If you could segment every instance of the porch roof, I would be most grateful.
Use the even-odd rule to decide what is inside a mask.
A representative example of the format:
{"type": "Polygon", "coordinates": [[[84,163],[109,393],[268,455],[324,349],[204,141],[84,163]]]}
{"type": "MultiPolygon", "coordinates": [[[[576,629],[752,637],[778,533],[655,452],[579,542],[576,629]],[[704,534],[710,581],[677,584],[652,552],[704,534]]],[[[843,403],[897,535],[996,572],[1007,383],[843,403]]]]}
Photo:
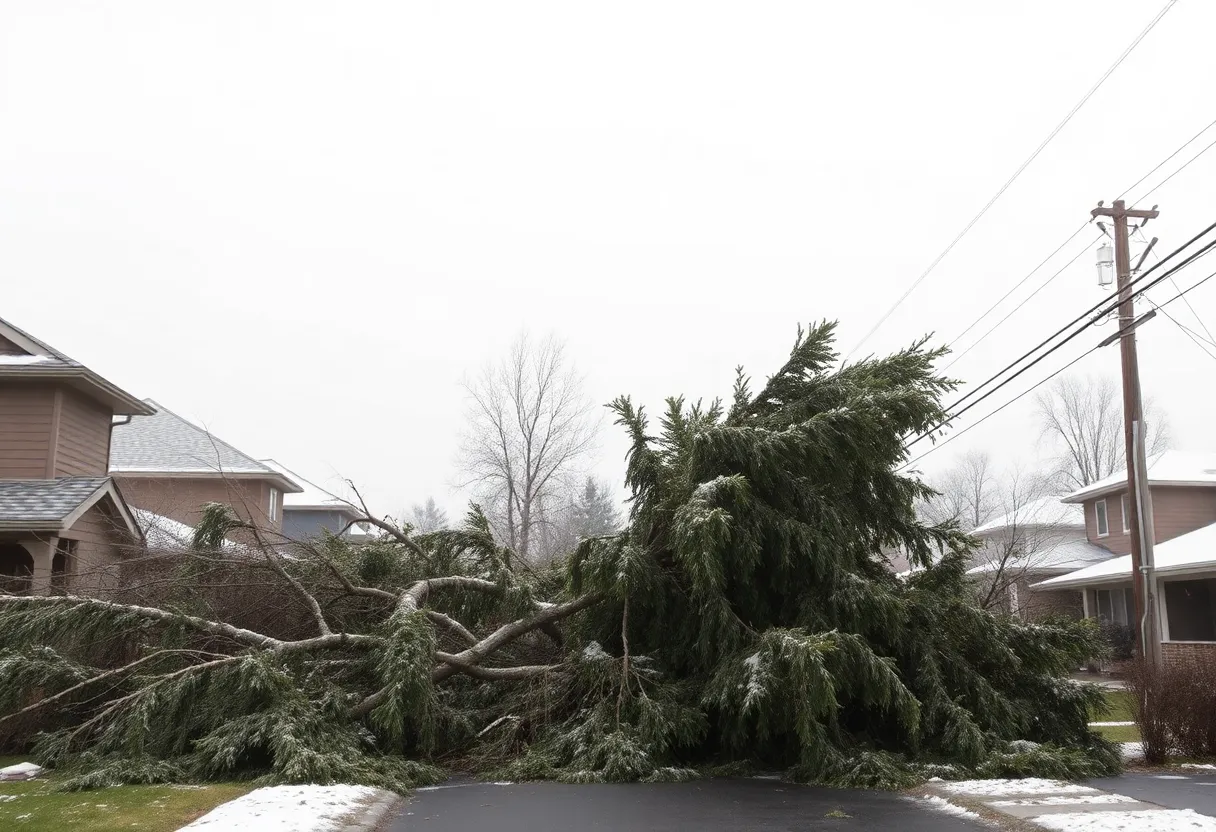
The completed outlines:
{"type": "MultiPolygon", "coordinates": [[[[1154,546],[1155,571],[1160,574],[1200,572],[1210,571],[1216,573],[1216,522],[1154,546]]],[[[1131,555],[1123,555],[1033,585],[1033,588],[1051,589],[1081,587],[1085,586],[1130,581],[1132,576],[1131,555]]]]}

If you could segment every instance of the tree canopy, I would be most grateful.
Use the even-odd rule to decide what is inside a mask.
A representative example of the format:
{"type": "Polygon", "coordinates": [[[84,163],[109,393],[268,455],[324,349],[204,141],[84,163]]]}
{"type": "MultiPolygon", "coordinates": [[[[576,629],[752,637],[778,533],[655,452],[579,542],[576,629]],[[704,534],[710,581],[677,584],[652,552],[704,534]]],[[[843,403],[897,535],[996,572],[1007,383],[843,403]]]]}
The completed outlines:
{"type": "MultiPolygon", "coordinates": [[[[920,341],[889,357],[839,365],[830,322],[800,332],[789,358],[756,392],[741,369],[730,402],[669,399],[656,423],[626,396],[610,405],[631,441],[625,475],[631,513],[621,532],[585,538],[571,555],[547,568],[517,567],[515,553],[497,543],[485,515],[474,506],[462,528],[415,535],[392,529],[377,542],[352,548],[350,541],[291,542],[259,531],[246,562],[214,546],[180,556],[176,580],[136,585],[116,602],[69,597],[0,597],[0,628],[9,638],[0,658],[0,707],[42,718],[41,756],[79,772],[76,784],[249,774],[275,781],[361,781],[401,786],[436,779],[444,765],[522,778],[586,781],[684,778],[706,771],[780,768],[801,779],[842,785],[892,787],[933,775],[1094,774],[1117,768],[1117,755],[1086,725],[1100,692],[1067,680],[1066,674],[1100,650],[1095,632],[1085,621],[1030,625],[976,608],[963,576],[970,540],[949,523],[925,525],[914,509],[931,491],[903,466],[905,439],[944,421],[940,398],[954,386],[933,369],[941,353],[920,341]],[[281,613],[259,629],[210,574],[235,572],[277,585],[281,613]],[[903,549],[922,571],[897,578],[879,553],[903,549]],[[102,663],[95,647],[112,645],[102,663]]],[[[214,506],[199,539],[240,526],[230,513],[214,506]]]]}

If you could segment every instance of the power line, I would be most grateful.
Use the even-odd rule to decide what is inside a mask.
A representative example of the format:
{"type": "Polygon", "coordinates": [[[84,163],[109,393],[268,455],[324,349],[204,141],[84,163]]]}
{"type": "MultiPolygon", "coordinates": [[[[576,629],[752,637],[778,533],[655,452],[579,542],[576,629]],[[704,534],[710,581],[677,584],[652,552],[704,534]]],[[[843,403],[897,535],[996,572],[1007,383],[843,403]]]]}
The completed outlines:
{"type": "MultiPolygon", "coordinates": [[[[1009,370],[1016,366],[1102,306],[1112,302],[1108,299],[1104,299],[1090,307],[1064,326],[1019,357],[948,407],[947,412],[976,394],[1009,370]]],[[[1163,258],[1156,264],[1128,283],[1129,289],[1162,267],[1181,252],[1216,228],[1216,223],[1213,223],[1163,258]]],[[[1166,276],[1184,267],[1216,246],[1216,242],[1209,243],[1196,255],[1192,255],[1168,272],[1166,276]]],[[[1132,293],[1133,297],[1150,288],[1165,277],[1154,279],[1149,285],[1132,293]]]]}
{"type": "Polygon", "coordinates": [[[1034,151],[952,241],[930,264],[846,356],[846,360],[869,339],[951,251],[986,213],[1088,101],[1175,4],[1178,0],[1169,0],[1162,9],[1123,51],[1116,60],[1034,151]]]}
{"type": "Polygon", "coordinates": [[[966,433],[999,413],[1036,389],[1070,368],[1083,359],[1097,350],[1100,345],[1095,345],[1056,371],[962,430],[934,446],[902,466],[900,470],[908,468],[966,433]]]}
{"type": "MultiPolygon", "coordinates": [[[[960,353],[953,357],[950,363],[943,368],[943,372],[949,369],[983,341],[1055,279],[1084,253],[1084,249],[1057,271],[1033,292],[1016,306],[992,327],[960,353]]],[[[1015,291],[1023,285],[1047,262],[1072,241],[1089,224],[1088,220],[1043,261],[976,319],[958,336],[949,342],[953,344],[962,338],[981,321],[990,314],[1015,291]]],[[[1128,188],[1124,189],[1123,194],[1132,191],[1191,144],[1211,127],[1216,126],[1216,120],[1214,120],[1177,148],[1168,156],[1128,188]]],[[[1216,140],[1208,145],[1171,174],[1139,198],[1138,201],[1146,199],[1216,145],[1216,140]]],[[[1100,240],[1100,236],[1092,242],[1100,240]]],[[[1201,324],[1206,331],[1206,325],[1201,324]]]]}
{"type": "Polygon", "coordinates": [[[1205,345],[1202,337],[1184,325],[1171,315],[1163,308],[1154,304],[1156,310],[1161,312],[1185,334],[1206,355],[1216,360],[1216,354],[1212,353],[1205,345]]]}
{"type": "MultiPolygon", "coordinates": [[[[1215,345],[1216,345],[1212,334],[1189,300],[1181,290],[1174,277],[1171,275],[1170,280],[1176,290],[1181,293],[1178,297],[1181,297],[1195,319],[1207,335],[1207,340],[1215,345]]],[[[1137,226],[1135,233],[1140,236],[1141,241],[1147,244],[1147,240],[1145,240],[1142,230],[1137,226]]],[[[1150,247],[1149,252],[1153,251],[1150,247]]],[[[1155,257],[1157,255],[1153,252],[1155,257]]]]}

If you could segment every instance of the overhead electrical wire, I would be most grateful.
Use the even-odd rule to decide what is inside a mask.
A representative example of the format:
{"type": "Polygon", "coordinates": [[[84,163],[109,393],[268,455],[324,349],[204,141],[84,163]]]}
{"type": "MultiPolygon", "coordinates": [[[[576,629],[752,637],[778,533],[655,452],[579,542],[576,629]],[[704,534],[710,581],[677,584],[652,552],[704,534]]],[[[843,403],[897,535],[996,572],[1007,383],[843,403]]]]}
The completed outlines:
{"type": "MultiPolygon", "coordinates": [[[[1208,342],[1216,346],[1216,341],[1202,318],[1195,309],[1188,298],[1183,293],[1177,297],[1181,297],[1198,324],[1204,331],[1207,335],[1208,342]]],[[[1142,231],[1138,225],[1134,233],[1139,236],[1141,241],[1147,244],[1142,231]]],[[[1171,276],[1170,280],[1175,289],[1181,292],[1181,289],[1174,277],[1171,276]]],[[[1150,246],[1149,251],[1156,255],[1150,246]]]]}
{"type": "Polygon", "coordinates": [[[1061,121],[984,206],[964,227],[950,243],[913,282],[908,288],[863,337],[846,356],[846,360],[870,338],[967,234],[1062,130],[1175,4],[1178,0],[1168,0],[1168,2],[1117,58],[1090,89],[1073,107],[1061,121]]]}
{"type": "MultiPolygon", "coordinates": [[[[1035,290],[975,341],[955,356],[942,370],[947,371],[983,341],[1055,279],[1084,253],[1094,243],[1102,238],[1097,237],[1035,290]]],[[[1091,221],[1087,221],[1049,255],[977,318],[962,332],[948,343],[953,344],[960,340],[981,321],[990,314],[1014,292],[1023,285],[1051,259],[1077,237],[1091,221]]],[[[1121,193],[1119,199],[1136,188],[1216,124],[1215,118],[1203,128],[1121,193]]],[[[1166,178],[1136,200],[1145,200],[1216,145],[1214,140],[1166,178]]]]}
{"type": "MultiPolygon", "coordinates": [[[[1108,307],[1092,317],[1099,317],[1118,307],[1124,300],[1117,296],[1095,304],[967,394],[944,409],[945,417],[941,422],[907,442],[905,450],[920,441],[982,402],[1044,359],[1087,330],[1091,324],[1089,320],[1042,354],[965,407],[957,410],[958,406],[1077,324],[1102,307],[1108,307]]],[[[1135,289],[1129,295],[1133,299],[1216,248],[1216,239],[1204,244],[1201,249],[1147,284],[1135,289]]],[[[1214,222],[1197,235],[1169,254],[1149,270],[1128,283],[1128,287],[1146,278],[1153,272],[1216,228],[1214,222]]]]}

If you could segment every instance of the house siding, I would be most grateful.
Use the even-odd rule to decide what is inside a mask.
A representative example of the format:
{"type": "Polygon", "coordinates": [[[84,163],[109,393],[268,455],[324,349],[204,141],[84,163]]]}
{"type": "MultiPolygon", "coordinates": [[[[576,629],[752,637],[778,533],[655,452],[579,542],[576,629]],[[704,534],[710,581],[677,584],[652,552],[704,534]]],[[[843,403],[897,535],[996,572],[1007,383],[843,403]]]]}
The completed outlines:
{"type": "Polygon", "coordinates": [[[296,540],[303,540],[319,536],[324,528],[335,535],[346,526],[350,518],[342,512],[331,510],[287,510],[283,518],[283,535],[296,540]]]}
{"type": "Polygon", "coordinates": [[[69,574],[67,585],[70,592],[98,596],[113,594],[120,586],[119,566],[124,559],[124,554],[134,543],[107,498],[90,508],[69,530],[62,533],[61,538],[76,541],[76,554],[68,568],[69,574]]]}
{"type": "Polygon", "coordinates": [[[0,478],[31,478],[42,479],[48,477],[48,465],[54,445],[53,429],[55,414],[55,389],[49,386],[31,385],[20,382],[0,382],[0,448],[0,478]]]}
{"type": "Polygon", "coordinates": [[[1033,590],[1030,585],[1044,579],[1045,575],[1020,579],[1017,583],[1020,612],[1023,619],[1030,622],[1039,622],[1052,617],[1063,617],[1079,621],[1083,616],[1083,607],[1081,591],[1073,589],[1059,590],[1033,590]]]}
{"type": "Polygon", "coordinates": [[[84,396],[72,390],[63,390],[61,395],[56,447],[54,457],[54,477],[79,476],[104,476],[107,470],[112,416],[111,412],[84,396]]]}
{"type": "MultiPolygon", "coordinates": [[[[1216,522],[1216,487],[1153,486],[1151,490],[1153,503],[1154,539],[1158,544],[1216,522]]],[[[1110,535],[1098,537],[1096,523],[1095,500],[1086,501],[1084,505],[1087,536],[1091,542],[1106,547],[1119,556],[1131,552],[1131,535],[1123,531],[1122,492],[1105,495],[1110,535]]]]}
{"type": "Polygon", "coordinates": [[[272,484],[263,480],[227,480],[216,477],[145,477],[126,475],[114,475],[120,489],[130,505],[147,510],[195,527],[200,521],[205,504],[216,502],[230,506],[239,518],[276,531],[281,530],[282,514],[282,493],[278,498],[277,521],[268,520],[267,511],[272,484]]]}

